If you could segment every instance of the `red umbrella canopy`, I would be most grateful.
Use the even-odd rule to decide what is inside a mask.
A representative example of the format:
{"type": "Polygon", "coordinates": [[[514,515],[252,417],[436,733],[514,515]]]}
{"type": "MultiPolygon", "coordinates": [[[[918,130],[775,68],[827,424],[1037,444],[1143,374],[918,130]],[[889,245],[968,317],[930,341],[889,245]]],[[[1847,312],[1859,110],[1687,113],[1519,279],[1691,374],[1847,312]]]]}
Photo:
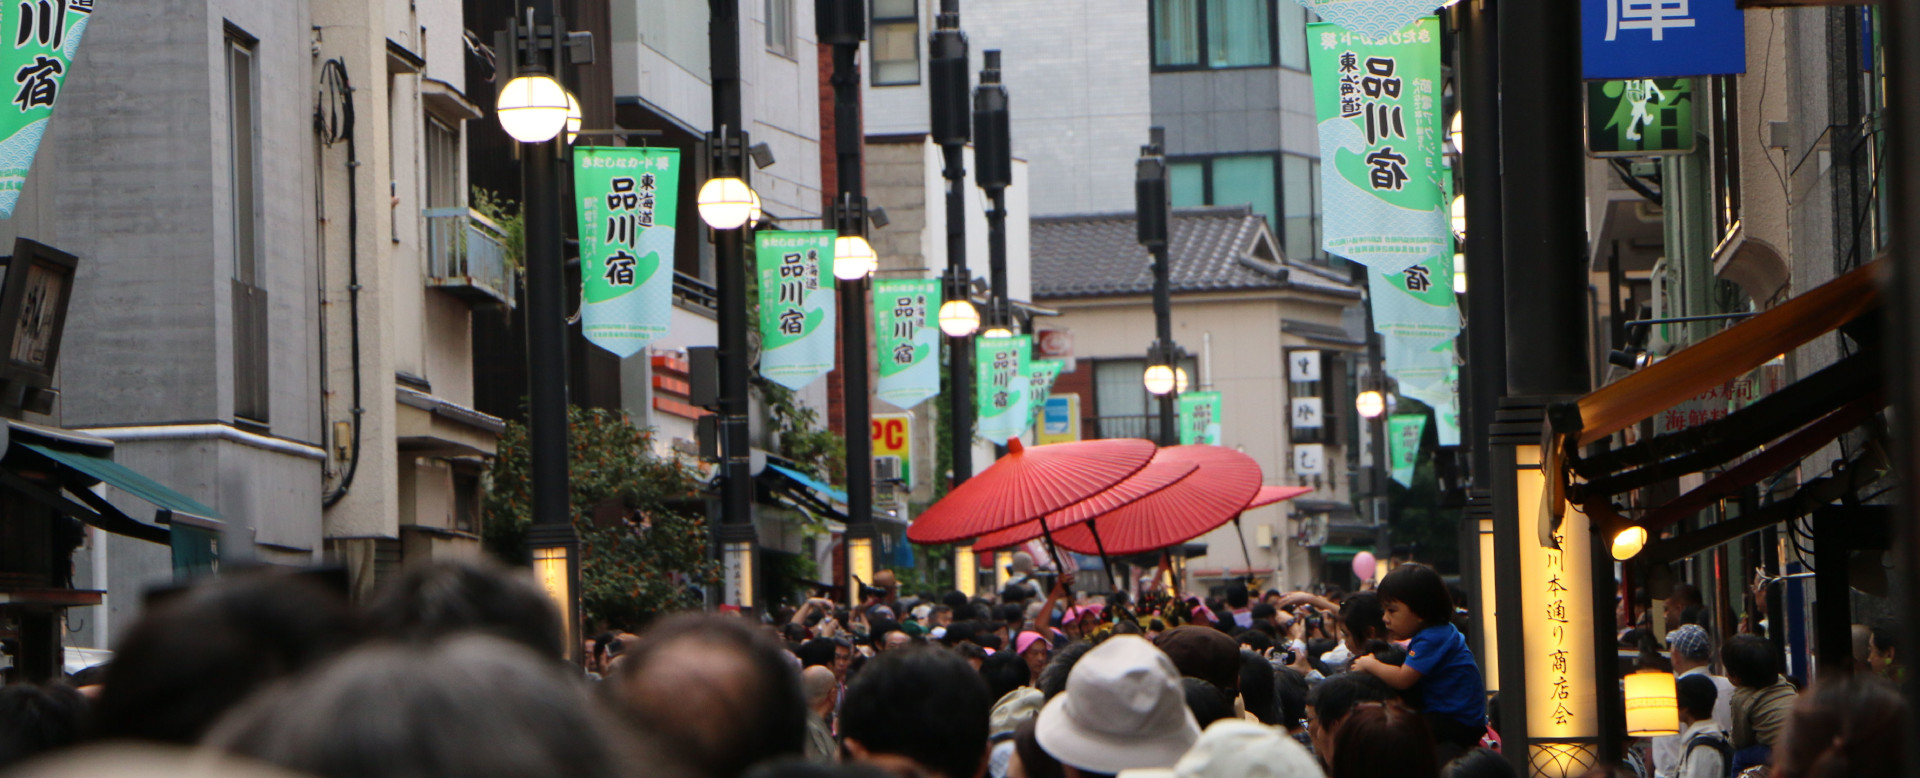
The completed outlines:
{"type": "Polygon", "coordinates": [[[1309,493],[1314,490],[1310,487],[1269,486],[1263,485],[1245,509],[1250,510],[1270,505],[1309,493]]]}
{"type": "Polygon", "coordinates": [[[1016,439],[1009,441],[1009,453],[954,490],[919,516],[908,529],[908,538],[917,543],[943,543],[985,535],[1057,511],[1110,488],[1140,471],[1153,457],[1157,447],[1150,441],[1133,439],[1102,440],[1054,444],[1026,448],[1016,439]]]}
{"type": "Polygon", "coordinates": [[[1121,555],[1149,552],[1193,539],[1237,517],[1258,494],[1263,476],[1258,463],[1246,454],[1220,446],[1188,445],[1164,449],[1163,457],[1194,462],[1200,469],[1172,486],[1087,522],[1053,533],[1057,544],[1079,553],[1121,555]],[[1099,530],[1100,543],[1096,544],[1092,529],[1099,530]]]}
{"type": "Polygon", "coordinates": [[[1024,523],[981,537],[974,545],[975,552],[986,552],[1021,544],[1043,536],[1046,529],[1054,531],[1089,520],[1157,492],[1182,480],[1198,470],[1197,462],[1164,456],[1169,449],[1162,449],[1137,473],[1118,484],[1093,496],[1036,520],[1024,523]]]}

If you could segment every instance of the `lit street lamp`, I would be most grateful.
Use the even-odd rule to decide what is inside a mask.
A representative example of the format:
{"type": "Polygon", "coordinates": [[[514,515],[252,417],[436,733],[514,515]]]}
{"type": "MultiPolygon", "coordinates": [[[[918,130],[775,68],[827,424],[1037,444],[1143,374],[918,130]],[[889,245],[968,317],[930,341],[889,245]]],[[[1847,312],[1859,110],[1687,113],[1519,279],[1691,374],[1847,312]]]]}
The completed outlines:
{"type": "Polygon", "coordinates": [[[972,335],[978,330],[981,320],[978,309],[967,299],[951,299],[943,303],[938,314],[939,324],[943,334],[951,338],[959,339],[972,335]]]}

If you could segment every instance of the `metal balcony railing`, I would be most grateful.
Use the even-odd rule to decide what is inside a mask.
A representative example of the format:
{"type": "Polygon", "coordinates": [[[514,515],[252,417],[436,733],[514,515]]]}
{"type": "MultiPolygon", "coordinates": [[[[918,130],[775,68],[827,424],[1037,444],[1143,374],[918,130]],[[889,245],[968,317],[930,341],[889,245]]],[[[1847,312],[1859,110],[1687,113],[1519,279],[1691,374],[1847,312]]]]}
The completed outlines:
{"type": "Polygon", "coordinates": [[[487,218],[466,208],[431,208],[424,211],[427,224],[428,285],[475,303],[496,303],[514,307],[516,272],[510,263],[504,230],[487,218]]]}
{"type": "Polygon", "coordinates": [[[1089,417],[1083,419],[1083,436],[1089,439],[1104,439],[1135,438],[1151,440],[1157,440],[1160,429],[1160,420],[1157,414],[1089,417]]]}

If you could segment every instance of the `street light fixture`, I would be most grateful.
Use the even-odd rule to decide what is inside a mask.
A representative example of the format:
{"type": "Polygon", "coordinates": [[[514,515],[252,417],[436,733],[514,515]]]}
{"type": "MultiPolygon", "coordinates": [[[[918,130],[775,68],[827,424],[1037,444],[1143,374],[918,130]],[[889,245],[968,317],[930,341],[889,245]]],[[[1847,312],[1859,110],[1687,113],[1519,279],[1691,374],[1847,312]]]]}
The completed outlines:
{"type": "Polygon", "coordinates": [[[1448,138],[1456,154],[1464,154],[1463,140],[1464,136],[1463,127],[1463,112],[1456,112],[1451,122],[1448,134],[1448,138]]]}
{"type": "Polygon", "coordinates": [[[1369,419],[1376,419],[1386,412],[1386,403],[1384,395],[1380,390],[1368,390],[1360,393],[1356,396],[1355,405],[1357,412],[1363,417],[1369,419]]]}
{"type": "Polygon", "coordinates": [[[1462,240],[1466,238],[1467,221],[1466,200],[1464,195],[1457,195],[1451,205],[1451,228],[1456,237],[1462,240]]]}
{"type": "Polygon", "coordinates": [[[1163,364],[1155,364],[1146,368],[1143,377],[1143,382],[1147,391],[1154,396],[1164,396],[1176,390],[1178,379],[1177,374],[1170,366],[1163,364]]]}
{"type": "Polygon", "coordinates": [[[938,315],[939,325],[943,333],[948,337],[961,338],[974,334],[978,329],[981,322],[979,311],[969,300],[954,299],[943,302],[938,315]]]}
{"type": "Polygon", "coordinates": [[[697,196],[697,207],[703,221],[710,227],[717,230],[729,230],[738,229],[749,222],[757,205],[757,196],[741,178],[729,177],[710,178],[701,188],[697,196]]]}
{"type": "Polygon", "coordinates": [[[583,113],[577,98],[570,92],[566,92],[567,114],[565,126],[566,134],[566,142],[570,145],[576,141],[583,124],[583,113]]]}
{"type": "Polygon", "coordinates": [[[1628,561],[1638,555],[1644,548],[1649,538],[1649,534],[1646,528],[1632,524],[1619,531],[1612,539],[1610,550],[1611,556],[1617,561],[1628,561]]]}
{"type": "Polygon", "coordinates": [[[1455,294],[1467,294],[1467,286],[1466,259],[1464,254],[1456,253],[1454,257],[1453,270],[1453,290],[1455,294]]]}
{"type": "Polygon", "coordinates": [[[552,76],[542,73],[531,73],[513,79],[501,90],[496,103],[497,118],[507,133],[521,143],[539,143],[551,140],[567,127],[570,95],[552,76]]]}
{"type": "Polygon", "coordinates": [[[1014,335],[1011,330],[1004,326],[995,326],[981,333],[981,338],[992,339],[1001,339],[1010,338],[1014,335]]]}
{"type": "Polygon", "coordinates": [[[858,235],[843,235],[835,238],[833,274],[837,279],[844,281],[853,281],[868,278],[877,267],[877,254],[867,239],[858,235]]]}
{"type": "Polygon", "coordinates": [[[1184,367],[1175,367],[1175,395],[1187,393],[1190,383],[1189,374],[1184,367]]]}

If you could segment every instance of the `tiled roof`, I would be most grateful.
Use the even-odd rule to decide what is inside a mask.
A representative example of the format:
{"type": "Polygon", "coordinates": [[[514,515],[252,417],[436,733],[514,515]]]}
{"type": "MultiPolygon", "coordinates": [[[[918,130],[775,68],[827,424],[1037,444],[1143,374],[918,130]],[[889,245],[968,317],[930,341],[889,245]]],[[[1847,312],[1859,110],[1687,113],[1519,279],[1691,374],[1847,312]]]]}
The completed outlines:
{"type": "MultiPolygon", "coordinates": [[[[1284,261],[1264,221],[1245,206],[1176,209],[1172,214],[1169,254],[1171,290],[1176,293],[1307,288],[1343,296],[1357,296],[1357,291],[1328,272],[1284,261]]],[[[1138,242],[1133,212],[1033,218],[1031,229],[1031,274],[1034,299],[1146,294],[1152,292],[1151,256],[1138,242]]]]}

